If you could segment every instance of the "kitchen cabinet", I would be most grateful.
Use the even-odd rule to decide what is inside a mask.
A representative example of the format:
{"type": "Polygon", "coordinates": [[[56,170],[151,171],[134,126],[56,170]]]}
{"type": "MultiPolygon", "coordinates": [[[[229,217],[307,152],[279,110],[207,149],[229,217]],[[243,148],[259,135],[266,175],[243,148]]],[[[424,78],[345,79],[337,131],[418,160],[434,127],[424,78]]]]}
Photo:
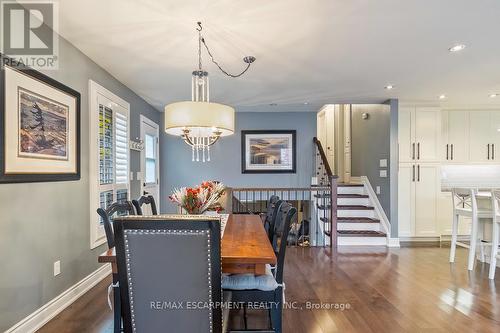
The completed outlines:
{"type": "Polygon", "coordinates": [[[443,123],[443,133],[442,137],[443,143],[442,160],[448,163],[463,163],[469,161],[469,111],[444,111],[442,115],[443,123]]]}

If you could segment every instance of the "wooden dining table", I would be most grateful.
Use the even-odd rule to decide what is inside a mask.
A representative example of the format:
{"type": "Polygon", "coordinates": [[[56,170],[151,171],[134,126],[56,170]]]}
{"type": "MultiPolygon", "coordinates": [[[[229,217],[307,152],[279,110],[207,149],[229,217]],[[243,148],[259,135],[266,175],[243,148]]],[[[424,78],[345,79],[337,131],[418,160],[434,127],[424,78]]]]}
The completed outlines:
{"type": "MultiPolygon", "coordinates": [[[[275,265],[277,260],[261,219],[259,215],[241,214],[230,214],[222,237],[221,246],[221,253],[222,269],[223,273],[239,274],[240,273],[251,273],[257,275],[261,275],[265,274],[265,268],[266,264],[275,265]]],[[[115,248],[112,248],[101,254],[98,258],[98,263],[111,263],[113,272],[117,272],[115,248]]],[[[181,223],[190,223],[188,222],[178,222],[181,223]]]]}

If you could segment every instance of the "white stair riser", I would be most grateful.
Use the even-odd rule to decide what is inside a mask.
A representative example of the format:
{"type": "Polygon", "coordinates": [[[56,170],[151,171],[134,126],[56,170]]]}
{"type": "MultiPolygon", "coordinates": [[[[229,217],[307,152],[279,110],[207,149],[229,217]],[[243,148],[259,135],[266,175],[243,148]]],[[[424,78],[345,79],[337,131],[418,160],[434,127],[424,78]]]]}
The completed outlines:
{"type": "Polygon", "coordinates": [[[337,230],[364,230],[377,231],[381,231],[380,228],[381,228],[379,223],[349,223],[339,222],[337,225],[337,230]]]}
{"type": "Polygon", "coordinates": [[[364,190],[364,187],[338,187],[338,189],[337,193],[340,194],[362,194],[360,195],[366,194],[364,190]]]}
{"type": "Polygon", "coordinates": [[[338,245],[341,246],[346,245],[344,246],[355,245],[364,245],[377,246],[375,245],[386,246],[387,244],[387,238],[385,237],[340,237],[342,236],[338,237],[338,245]]]}
{"type": "Polygon", "coordinates": [[[340,217],[366,217],[373,218],[375,217],[374,210],[341,210],[339,209],[337,213],[337,216],[340,217]]]}
{"type": "Polygon", "coordinates": [[[338,198],[337,202],[339,206],[340,205],[359,205],[370,206],[370,202],[369,198],[338,198]]]}

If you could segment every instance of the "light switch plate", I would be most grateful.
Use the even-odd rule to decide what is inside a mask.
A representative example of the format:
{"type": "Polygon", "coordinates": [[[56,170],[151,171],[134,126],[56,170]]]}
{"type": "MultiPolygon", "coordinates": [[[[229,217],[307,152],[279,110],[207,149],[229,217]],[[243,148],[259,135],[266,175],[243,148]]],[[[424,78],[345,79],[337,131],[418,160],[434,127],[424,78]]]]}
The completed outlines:
{"type": "Polygon", "coordinates": [[[387,170],[379,170],[380,177],[383,178],[387,178],[387,170]]]}
{"type": "Polygon", "coordinates": [[[381,190],[380,186],[376,186],[376,193],[377,195],[381,194],[381,190]]]}
{"type": "Polygon", "coordinates": [[[388,160],[386,159],[380,159],[379,163],[381,168],[383,168],[387,167],[387,164],[388,160]]]}
{"type": "Polygon", "coordinates": [[[60,274],[61,273],[60,262],[61,261],[56,261],[55,263],[54,261],[54,266],[53,268],[54,272],[54,276],[56,276],[60,274]]]}

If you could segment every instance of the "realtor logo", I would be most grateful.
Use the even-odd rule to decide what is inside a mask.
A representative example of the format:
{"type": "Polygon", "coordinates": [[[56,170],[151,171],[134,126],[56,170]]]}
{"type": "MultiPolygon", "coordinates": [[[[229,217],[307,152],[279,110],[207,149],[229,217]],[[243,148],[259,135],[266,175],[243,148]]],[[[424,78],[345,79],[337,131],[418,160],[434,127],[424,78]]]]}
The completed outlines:
{"type": "Polygon", "coordinates": [[[57,69],[58,41],[58,3],[54,1],[41,0],[39,1],[27,1],[0,0],[1,6],[1,42],[2,62],[12,66],[25,65],[35,69],[57,69]]]}

